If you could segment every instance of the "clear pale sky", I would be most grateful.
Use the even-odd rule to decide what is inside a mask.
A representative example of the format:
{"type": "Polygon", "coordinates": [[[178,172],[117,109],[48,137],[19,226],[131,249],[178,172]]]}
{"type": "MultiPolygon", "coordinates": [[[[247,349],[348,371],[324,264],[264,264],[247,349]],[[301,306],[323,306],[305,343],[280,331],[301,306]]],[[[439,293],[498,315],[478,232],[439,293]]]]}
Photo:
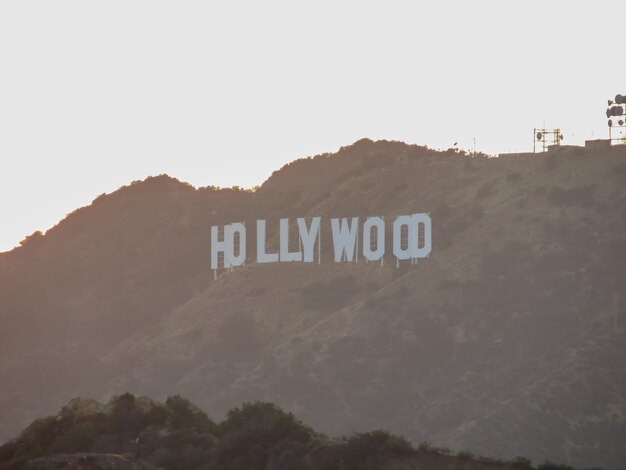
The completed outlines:
{"type": "Polygon", "coordinates": [[[9,250],[32,231],[48,229],[74,209],[89,204],[96,196],[150,175],[165,173],[197,186],[252,186],[262,183],[274,170],[295,158],[336,150],[361,138],[401,140],[437,148],[471,148],[476,137],[477,149],[490,153],[531,150],[533,127],[562,127],[567,143],[583,143],[586,138],[606,138],[605,100],[626,91],[622,2],[524,1],[410,1],[220,2],[179,0],[57,1],[1,0],[0,5],[0,251],[9,250]]]}

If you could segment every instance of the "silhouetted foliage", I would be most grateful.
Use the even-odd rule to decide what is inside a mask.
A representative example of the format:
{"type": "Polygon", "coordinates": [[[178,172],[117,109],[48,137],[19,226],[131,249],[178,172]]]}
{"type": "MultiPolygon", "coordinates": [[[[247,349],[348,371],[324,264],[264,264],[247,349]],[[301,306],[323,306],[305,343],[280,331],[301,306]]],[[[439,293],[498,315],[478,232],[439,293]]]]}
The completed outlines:
{"type": "Polygon", "coordinates": [[[31,243],[36,241],[42,239],[44,235],[42,231],[35,231],[30,235],[26,236],[23,240],[20,241],[20,246],[24,246],[31,243]]]}
{"type": "MultiPolygon", "coordinates": [[[[268,402],[246,403],[229,411],[226,418],[219,424],[214,423],[204,412],[188,400],[178,395],[167,398],[164,404],[126,393],[112,399],[106,406],[87,400],[75,399],[56,416],[35,420],[17,439],[0,446],[0,470],[35,468],[65,468],[63,462],[72,462],[87,470],[106,468],[113,457],[124,455],[116,460],[115,469],[126,462],[134,470],[135,462],[148,469],[181,470],[384,470],[390,463],[402,461],[405,469],[426,467],[433,470],[463,467],[475,470],[514,469],[533,470],[530,460],[519,457],[510,462],[482,457],[476,458],[470,452],[461,452],[455,456],[450,450],[423,443],[416,449],[403,437],[380,430],[356,434],[351,437],[331,440],[301,423],[295,416],[268,402]]],[[[574,470],[570,467],[547,462],[539,466],[537,470],[574,470]]]]}

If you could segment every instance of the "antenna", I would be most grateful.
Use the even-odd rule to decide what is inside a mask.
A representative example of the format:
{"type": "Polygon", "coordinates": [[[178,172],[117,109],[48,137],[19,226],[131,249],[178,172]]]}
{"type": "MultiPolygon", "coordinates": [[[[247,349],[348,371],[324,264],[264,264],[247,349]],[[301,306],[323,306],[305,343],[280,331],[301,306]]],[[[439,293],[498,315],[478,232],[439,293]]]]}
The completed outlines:
{"type": "Polygon", "coordinates": [[[546,129],[544,124],[544,128],[535,128],[533,132],[533,153],[537,153],[537,147],[539,143],[540,145],[541,152],[546,152],[550,146],[560,146],[563,139],[564,141],[564,137],[560,129],[546,129]]]}
{"type": "Polygon", "coordinates": [[[626,144],[626,123],[624,119],[618,119],[616,123],[612,118],[617,117],[621,117],[626,115],[626,94],[617,94],[612,101],[610,98],[608,101],[608,107],[606,110],[606,116],[608,119],[607,123],[609,132],[609,140],[612,145],[614,140],[617,144],[626,144]],[[615,132],[616,137],[613,136],[615,132]]]}

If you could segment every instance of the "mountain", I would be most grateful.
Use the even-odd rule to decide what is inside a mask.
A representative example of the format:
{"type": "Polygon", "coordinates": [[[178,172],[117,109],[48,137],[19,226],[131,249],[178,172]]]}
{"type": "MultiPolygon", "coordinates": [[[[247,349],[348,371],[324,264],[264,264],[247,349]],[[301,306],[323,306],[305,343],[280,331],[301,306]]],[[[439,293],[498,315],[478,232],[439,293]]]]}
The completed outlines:
{"type": "Polygon", "coordinates": [[[101,196],[42,235],[33,234],[19,247],[0,256],[0,435],[7,439],[35,418],[52,412],[74,395],[101,399],[126,392],[163,398],[172,393],[183,394],[218,418],[239,403],[258,400],[272,401],[322,432],[334,435],[384,428],[413,440],[507,459],[520,455],[582,467],[622,468],[626,459],[626,323],[626,147],[599,149],[569,147],[534,156],[473,157],[454,150],[442,152],[403,143],[363,139],[334,153],[297,160],[276,172],[257,190],[195,188],[166,176],[152,177],[101,196]],[[331,247],[329,217],[393,216],[428,211],[432,220],[433,253],[416,264],[397,262],[389,255],[384,263],[335,263],[326,249],[321,264],[289,263],[258,265],[250,258],[245,266],[214,275],[210,268],[210,226],[242,221],[252,227],[256,218],[268,220],[268,249],[277,248],[279,218],[323,216],[322,247],[331,247]]]}

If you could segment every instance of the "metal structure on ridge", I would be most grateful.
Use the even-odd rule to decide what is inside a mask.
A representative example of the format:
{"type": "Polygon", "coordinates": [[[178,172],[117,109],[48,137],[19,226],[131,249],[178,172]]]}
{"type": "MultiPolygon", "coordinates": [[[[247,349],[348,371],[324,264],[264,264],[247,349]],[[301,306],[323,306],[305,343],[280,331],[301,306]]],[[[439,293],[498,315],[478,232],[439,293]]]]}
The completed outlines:
{"type": "Polygon", "coordinates": [[[615,142],[619,144],[626,144],[626,95],[617,94],[613,100],[608,100],[608,107],[606,111],[606,117],[608,118],[609,140],[611,143],[615,142]]]}
{"type": "Polygon", "coordinates": [[[535,128],[533,132],[533,153],[537,153],[537,147],[539,146],[542,152],[546,152],[550,146],[554,145],[559,146],[563,140],[563,136],[560,129],[555,129],[535,128]]]}

